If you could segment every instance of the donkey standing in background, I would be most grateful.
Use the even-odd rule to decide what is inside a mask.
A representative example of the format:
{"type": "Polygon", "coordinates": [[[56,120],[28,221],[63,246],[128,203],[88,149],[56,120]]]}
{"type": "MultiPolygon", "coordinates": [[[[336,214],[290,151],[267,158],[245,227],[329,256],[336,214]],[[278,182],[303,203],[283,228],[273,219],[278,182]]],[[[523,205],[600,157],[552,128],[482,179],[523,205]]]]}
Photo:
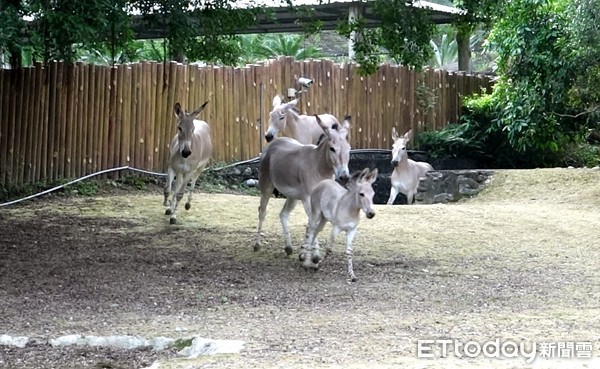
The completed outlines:
{"type": "MultiPolygon", "coordinates": [[[[294,110],[299,100],[295,99],[290,102],[283,104],[281,99],[278,95],[273,98],[273,109],[269,114],[269,126],[265,136],[266,141],[269,142],[278,137],[279,133],[285,132],[287,136],[294,139],[303,144],[318,144],[319,140],[323,133],[322,129],[316,123],[315,116],[300,115],[294,110]]],[[[318,116],[324,124],[329,127],[335,124],[339,124],[338,118],[330,114],[322,114],[318,116]]]]}
{"type": "Polygon", "coordinates": [[[306,241],[299,257],[305,268],[317,268],[320,259],[318,243],[315,238],[323,228],[328,220],[332,225],[331,235],[326,247],[326,255],[330,254],[336,237],[341,231],[345,231],[347,236],[346,250],[347,262],[347,273],[351,281],[358,280],[354,274],[352,261],[353,247],[352,243],[357,231],[357,227],[360,219],[360,209],[364,212],[369,219],[374,218],[373,200],[374,192],[372,185],[377,178],[378,171],[376,167],[372,172],[369,168],[365,168],[361,172],[357,172],[352,175],[345,188],[338,183],[330,179],[320,182],[313,191],[310,198],[311,210],[306,241]],[[307,257],[307,252],[311,252],[311,258],[307,257]]]}
{"type": "Polygon", "coordinates": [[[392,165],[394,168],[391,178],[391,186],[390,195],[387,204],[392,205],[396,197],[399,192],[405,194],[407,198],[407,204],[412,204],[421,177],[424,177],[426,172],[434,170],[432,166],[425,162],[417,162],[408,158],[406,146],[412,137],[412,128],[404,136],[398,136],[394,127],[392,130],[392,137],[394,141],[392,152],[392,165]]]}
{"type": "Polygon", "coordinates": [[[177,127],[178,131],[172,140],[170,146],[170,154],[168,166],[167,181],[164,190],[164,206],[168,206],[165,213],[166,215],[170,215],[170,224],[176,224],[176,212],[178,203],[183,197],[184,187],[191,181],[188,199],[185,205],[185,209],[189,210],[191,206],[192,195],[197,179],[202,172],[209,161],[212,154],[212,145],[209,125],[204,121],[195,119],[208,103],[208,101],[192,112],[188,113],[182,109],[180,104],[176,103],[174,107],[174,112],[177,118],[177,127]],[[172,181],[176,177],[175,189],[171,202],[169,199],[172,187],[172,181]]]}
{"type": "Polygon", "coordinates": [[[348,131],[350,126],[350,117],[346,117],[340,128],[339,123],[329,127],[316,115],[315,120],[325,138],[317,145],[304,145],[293,139],[284,137],[276,139],[268,145],[259,162],[259,187],[261,194],[260,201],[257,240],[253,250],[258,251],[261,245],[262,227],[266,214],[266,208],[275,188],[286,197],[286,202],[280,213],[280,218],[283,229],[285,242],[285,251],[288,256],[293,252],[288,222],[289,215],[299,200],[302,201],[306,214],[310,215],[310,194],[320,181],[327,179],[332,179],[335,175],[335,179],[347,180],[349,176],[348,166],[350,146],[347,140],[348,131]]]}

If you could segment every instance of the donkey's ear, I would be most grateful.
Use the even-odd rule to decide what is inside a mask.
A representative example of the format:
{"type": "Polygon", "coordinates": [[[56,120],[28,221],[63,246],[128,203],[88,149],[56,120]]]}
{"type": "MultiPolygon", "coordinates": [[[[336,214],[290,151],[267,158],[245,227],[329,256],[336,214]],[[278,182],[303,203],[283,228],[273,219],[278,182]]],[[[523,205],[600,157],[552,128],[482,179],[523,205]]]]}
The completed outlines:
{"type": "Polygon", "coordinates": [[[283,109],[288,110],[296,107],[299,101],[298,99],[295,99],[287,103],[282,106],[283,109]]]}
{"type": "Polygon", "coordinates": [[[397,132],[394,126],[392,129],[392,138],[394,141],[399,137],[397,132]]]}
{"type": "Polygon", "coordinates": [[[366,176],[365,180],[371,183],[375,182],[377,178],[378,174],[378,169],[376,168],[369,172],[368,176],[366,176]]]}
{"type": "Polygon", "coordinates": [[[191,113],[190,114],[191,116],[196,117],[202,111],[203,111],[206,106],[209,102],[210,101],[207,101],[198,108],[191,113]]]}
{"type": "Polygon", "coordinates": [[[177,102],[174,106],[174,112],[175,116],[179,118],[183,111],[181,107],[180,103],[177,102]]]}
{"type": "Polygon", "coordinates": [[[413,132],[411,128],[410,130],[406,132],[404,136],[407,140],[411,140],[413,135],[413,132]]]}
{"type": "Polygon", "coordinates": [[[275,107],[279,106],[282,102],[281,96],[277,95],[273,98],[272,106],[275,107]]]}
{"type": "MultiPolygon", "coordinates": [[[[363,171],[357,171],[353,172],[349,181],[353,181],[357,182],[362,180],[365,174],[365,170],[361,170],[363,171]]],[[[365,169],[368,171],[368,168],[365,169]]]]}
{"type": "Polygon", "coordinates": [[[341,129],[338,129],[338,131],[341,137],[345,139],[348,139],[348,137],[350,126],[351,120],[351,116],[347,115],[341,124],[341,129]]]}
{"type": "Polygon", "coordinates": [[[351,121],[352,119],[350,115],[346,115],[348,116],[345,116],[343,121],[342,124],[342,128],[348,131],[350,129],[351,121]]]}
{"type": "Polygon", "coordinates": [[[318,115],[314,115],[316,119],[317,124],[320,126],[326,136],[328,137],[330,136],[330,132],[329,131],[330,127],[329,127],[325,124],[322,121],[319,117],[318,115]]]}

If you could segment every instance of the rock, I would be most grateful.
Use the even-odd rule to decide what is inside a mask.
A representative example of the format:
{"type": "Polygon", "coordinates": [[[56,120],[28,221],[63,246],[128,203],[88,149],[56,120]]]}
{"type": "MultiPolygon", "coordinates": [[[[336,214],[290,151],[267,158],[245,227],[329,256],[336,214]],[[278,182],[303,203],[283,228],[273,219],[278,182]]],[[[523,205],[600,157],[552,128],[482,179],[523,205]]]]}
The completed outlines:
{"type": "Polygon", "coordinates": [[[189,358],[196,358],[201,355],[211,355],[223,353],[239,353],[244,348],[245,342],[238,340],[213,340],[200,337],[195,337],[192,342],[192,345],[183,349],[178,352],[179,355],[189,358]]]}
{"type": "Polygon", "coordinates": [[[440,194],[436,194],[433,199],[433,203],[445,203],[454,201],[454,196],[451,194],[446,193],[442,193],[440,194]]]}
{"type": "Polygon", "coordinates": [[[14,346],[19,348],[23,348],[28,344],[30,340],[28,337],[22,336],[11,336],[3,334],[4,335],[0,335],[0,346],[14,346]]]}
{"type": "Polygon", "coordinates": [[[175,340],[171,338],[163,337],[158,337],[148,340],[141,337],[135,336],[118,335],[112,336],[86,336],[75,334],[48,340],[51,346],[67,346],[71,345],[86,346],[91,346],[114,347],[126,349],[133,349],[141,347],[152,347],[156,350],[162,350],[170,346],[175,340]]]}
{"type": "Polygon", "coordinates": [[[158,350],[158,351],[166,349],[170,347],[175,341],[175,339],[161,336],[147,340],[148,346],[152,346],[154,350],[158,350]]]}
{"type": "Polygon", "coordinates": [[[464,197],[473,196],[480,192],[489,181],[494,172],[487,170],[444,170],[442,171],[436,171],[428,172],[425,178],[421,180],[418,188],[418,192],[415,198],[417,202],[424,204],[443,203],[448,202],[457,201],[464,197]]]}
{"type": "Polygon", "coordinates": [[[247,167],[246,168],[243,173],[243,175],[248,176],[252,175],[252,170],[249,166],[247,167]]]}
{"type": "Polygon", "coordinates": [[[243,183],[248,187],[254,187],[258,186],[258,180],[251,178],[249,179],[248,179],[243,183]]]}
{"type": "Polygon", "coordinates": [[[475,180],[471,178],[461,175],[462,176],[458,176],[457,181],[459,185],[459,193],[463,195],[471,196],[476,195],[479,191],[479,183],[475,180]]]}
{"type": "Polygon", "coordinates": [[[71,334],[73,335],[69,335],[56,338],[52,339],[49,340],[49,344],[52,346],[57,346],[80,345],[84,345],[85,341],[83,335],[75,334],[71,334]]]}
{"type": "Polygon", "coordinates": [[[592,168],[591,169],[591,170],[600,171],[600,166],[596,166],[592,168]]]}

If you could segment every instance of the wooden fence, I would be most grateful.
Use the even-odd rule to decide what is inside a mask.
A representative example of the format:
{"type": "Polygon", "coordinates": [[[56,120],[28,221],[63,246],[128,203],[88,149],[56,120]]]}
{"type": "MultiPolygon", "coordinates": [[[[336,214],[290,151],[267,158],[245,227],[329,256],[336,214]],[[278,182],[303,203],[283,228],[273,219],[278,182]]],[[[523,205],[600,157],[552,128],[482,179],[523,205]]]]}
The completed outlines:
{"type": "Polygon", "coordinates": [[[328,61],[294,61],[288,57],[267,63],[239,68],[153,63],[148,62],[110,67],[82,64],[68,65],[60,62],[16,70],[0,70],[0,185],[19,185],[62,178],[74,178],[104,169],[126,165],[149,170],[165,172],[169,143],[176,130],[173,106],[177,101],[190,111],[210,98],[210,102],[200,117],[211,125],[214,148],[213,160],[226,161],[249,159],[257,156],[265,143],[263,138],[273,97],[277,94],[285,95],[289,87],[299,88],[295,80],[303,76],[313,79],[315,84],[300,98],[300,111],[306,114],[330,112],[341,119],[346,115],[352,115],[351,144],[353,148],[389,148],[392,126],[402,132],[412,127],[417,132],[438,129],[451,122],[457,122],[461,109],[461,96],[490,89],[491,83],[487,77],[450,73],[439,70],[428,70],[418,73],[403,67],[383,65],[376,74],[368,77],[359,76],[354,65],[338,64],[328,61]]]}

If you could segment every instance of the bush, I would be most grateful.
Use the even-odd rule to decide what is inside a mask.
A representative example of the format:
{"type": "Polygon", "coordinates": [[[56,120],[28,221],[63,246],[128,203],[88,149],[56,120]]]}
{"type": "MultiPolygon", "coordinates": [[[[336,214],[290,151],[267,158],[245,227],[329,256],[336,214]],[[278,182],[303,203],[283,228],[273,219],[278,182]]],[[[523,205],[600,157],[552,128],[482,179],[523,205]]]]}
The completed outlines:
{"type": "MultiPolygon", "coordinates": [[[[494,95],[484,94],[484,95],[468,97],[464,99],[463,107],[460,124],[450,124],[439,131],[425,132],[417,137],[418,146],[421,150],[426,151],[434,158],[460,158],[469,159],[476,162],[480,168],[528,168],[565,165],[564,152],[560,150],[549,151],[544,149],[531,148],[525,152],[519,151],[510,144],[508,130],[496,124],[498,113],[494,95]]],[[[562,146],[567,146],[566,141],[562,146]]]]}
{"type": "Polygon", "coordinates": [[[478,163],[481,168],[512,168],[516,166],[511,148],[507,146],[507,139],[504,133],[496,129],[493,124],[496,116],[494,102],[491,95],[485,94],[465,98],[464,100],[460,124],[450,124],[439,131],[422,133],[418,138],[418,145],[420,149],[426,151],[434,158],[445,157],[470,159],[478,163]]]}
{"type": "Polygon", "coordinates": [[[424,132],[417,137],[417,145],[420,150],[427,151],[432,158],[459,158],[470,157],[474,155],[483,155],[482,143],[478,136],[476,131],[469,122],[458,124],[449,124],[440,131],[424,132]]]}

